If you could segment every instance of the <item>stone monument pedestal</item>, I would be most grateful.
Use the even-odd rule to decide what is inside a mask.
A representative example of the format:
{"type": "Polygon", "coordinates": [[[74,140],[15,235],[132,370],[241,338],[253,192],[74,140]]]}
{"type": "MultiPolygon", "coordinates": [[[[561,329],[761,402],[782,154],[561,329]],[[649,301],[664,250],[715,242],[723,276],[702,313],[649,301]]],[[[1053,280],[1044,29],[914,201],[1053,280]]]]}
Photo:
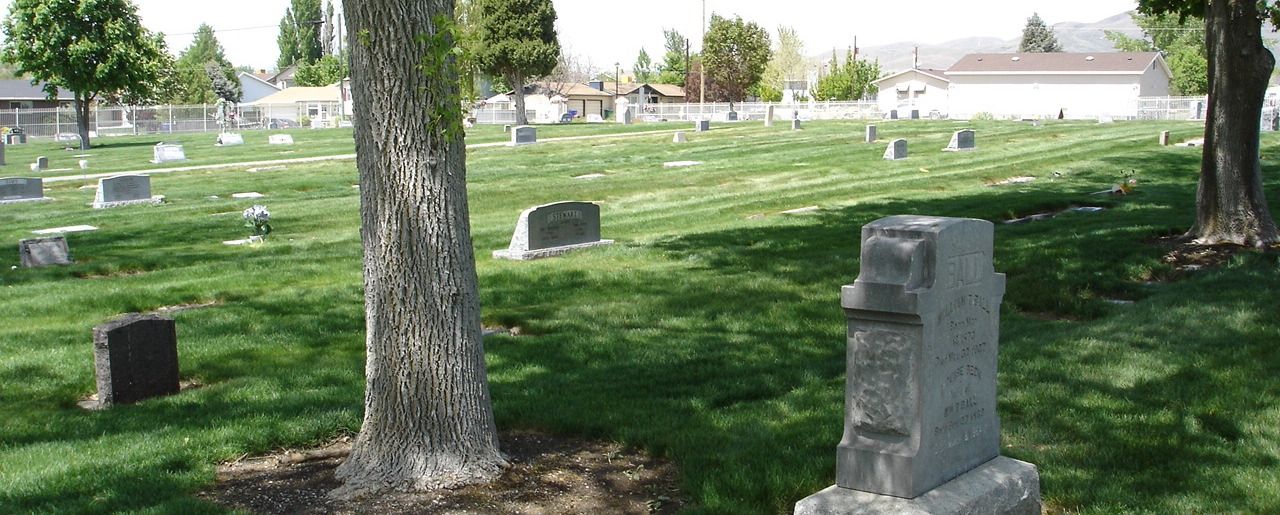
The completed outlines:
{"type": "Polygon", "coordinates": [[[862,515],[885,514],[920,515],[962,514],[1040,514],[1041,510],[1038,471],[1034,465],[1006,457],[997,457],[964,474],[949,481],[915,498],[910,499],[843,488],[833,485],[797,502],[794,511],[795,515],[862,515]]]}

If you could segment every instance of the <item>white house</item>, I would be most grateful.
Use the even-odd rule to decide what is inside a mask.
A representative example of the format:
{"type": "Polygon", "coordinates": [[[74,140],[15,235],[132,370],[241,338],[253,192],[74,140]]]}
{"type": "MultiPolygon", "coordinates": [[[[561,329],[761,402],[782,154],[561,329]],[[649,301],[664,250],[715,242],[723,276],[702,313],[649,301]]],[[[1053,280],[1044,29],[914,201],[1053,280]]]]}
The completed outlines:
{"type": "Polygon", "coordinates": [[[935,112],[939,116],[946,116],[949,111],[949,90],[951,81],[947,78],[943,70],[916,68],[911,68],[871,82],[878,87],[877,100],[880,111],[887,112],[897,109],[904,119],[911,110],[919,110],[922,117],[926,117],[935,112]]]}
{"type": "Polygon", "coordinates": [[[971,54],[962,58],[946,71],[945,76],[949,81],[949,113],[952,118],[968,118],[983,112],[997,117],[1092,118],[1100,116],[1123,117],[1136,116],[1138,97],[1169,95],[1171,72],[1163,58],[1156,52],[1132,53],[1049,53],[971,54]]]}
{"type": "Polygon", "coordinates": [[[239,72],[238,77],[242,87],[242,96],[240,100],[241,103],[252,103],[273,94],[279,92],[281,88],[255,74],[244,72],[239,72]]]}

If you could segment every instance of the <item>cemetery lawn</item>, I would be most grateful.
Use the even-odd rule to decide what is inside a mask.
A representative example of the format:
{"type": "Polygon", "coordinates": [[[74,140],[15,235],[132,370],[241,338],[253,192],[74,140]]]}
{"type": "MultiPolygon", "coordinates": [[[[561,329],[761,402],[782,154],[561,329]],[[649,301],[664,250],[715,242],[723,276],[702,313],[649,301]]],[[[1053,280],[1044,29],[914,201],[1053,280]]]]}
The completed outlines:
{"type": "MultiPolygon", "coordinates": [[[[241,130],[245,145],[222,147],[216,146],[217,132],[197,133],[156,134],[132,136],[106,136],[91,139],[92,149],[84,151],[78,149],[78,143],[56,142],[49,138],[32,138],[28,144],[7,146],[5,150],[5,167],[0,170],[0,177],[61,177],[131,171],[142,171],[171,168],[348,155],[355,153],[351,129],[321,129],[241,130]],[[187,159],[156,164],[150,162],[153,158],[153,146],[161,142],[182,144],[187,159]],[[289,133],[295,141],[293,145],[268,145],[268,135],[289,133]],[[37,173],[30,171],[29,166],[40,156],[49,157],[49,170],[37,173]],[[81,171],[79,164],[81,159],[89,161],[89,168],[81,171]]],[[[539,139],[630,133],[660,130],[686,129],[690,124],[670,122],[630,125],[573,123],[560,125],[536,125],[539,139]]],[[[490,144],[510,141],[510,135],[503,132],[503,125],[481,125],[468,130],[467,144],[490,144]]]]}
{"type": "MultiPolygon", "coordinates": [[[[1008,275],[1000,345],[999,405],[1005,455],[1037,464],[1049,512],[1256,513],[1280,511],[1280,268],[1275,253],[1242,252],[1216,267],[1187,272],[1165,262],[1160,238],[1183,231],[1192,222],[1199,149],[1156,146],[1158,131],[1172,130],[1174,142],[1196,137],[1203,129],[1184,122],[1045,123],[918,121],[879,124],[881,142],[862,144],[862,122],[810,122],[799,132],[754,123],[720,124],[675,146],[669,134],[470,150],[469,193],[485,325],[519,328],[518,334],[485,340],[498,427],[616,441],[669,458],[677,465],[688,513],[789,513],[794,502],[834,482],[835,448],[842,433],[845,333],[838,291],[857,277],[860,226],[886,215],[917,214],[981,218],[996,221],[995,269],[1008,275]],[[506,247],[519,212],[528,206],[562,200],[601,202],[604,236],[619,243],[554,259],[526,262],[492,261],[490,251],[506,247]],[[977,152],[943,153],[952,130],[976,128],[977,152]],[[1015,226],[1000,221],[1075,206],[1105,207],[1015,226]],[[887,141],[910,139],[909,160],[881,161],[887,141]],[[1130,196],[1093,195],[1132,174],[1139,186],[1130,196]],[[990,185],[1019,175],[1037,178],[1028,184],[990,185]],[[664,161],[703,161],[688,168],[663,168],[664,161]],[[820,210],[795,216],[780,212],[810,205],[820,210]]],[[[193,494],[212,485],[217,463],[283,448],[309,447],[359,430],[362,409],[364,336],[356,169],[348,161],[293,166],[272,174],[226,171],[155,175],[151,189],[169,199],[163,206],[91,210],[92,191],[75,182],[49,184],[52,201],[0,207],[0,512],[222,512],[193,494]],[[95,391],[90,328],[120,313],[194,304],[176,314],[182,379],[201,385],[173,396],[92,413],[75,404],[95,391]],[[74,266],[15,270],[17,241],[38,228],[90,224],[101,230],[68,235],[74,266]],[[269,206],[275,231],[264,246],[230,247],[219,242],[247,236],[239,212],[255,203],[269,206]],[[231,200],[231,192],[261,191],[263,200],[231,200]]],[[[1264,180],[1273,206],[1280,204],[1280,135],[1263,134],[1264,180]]],[[[349,153],[349,132],[333,131],[329,148],[349,153]]],[[[485,127],[475,139],[503,140],[500,127],[485,127]]],[[[620,128],[570,125],[565,134],[620,128]]],[[[296,141],[328,132],[296,131],[296,141]]]]}

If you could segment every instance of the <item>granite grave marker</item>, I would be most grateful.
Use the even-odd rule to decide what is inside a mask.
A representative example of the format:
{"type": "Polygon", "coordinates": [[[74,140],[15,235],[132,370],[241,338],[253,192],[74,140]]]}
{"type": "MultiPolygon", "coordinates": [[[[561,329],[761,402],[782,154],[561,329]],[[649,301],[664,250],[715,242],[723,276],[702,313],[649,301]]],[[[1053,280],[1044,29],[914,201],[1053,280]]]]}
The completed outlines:
{"type": "Polygon", "coordinates": [[[49,167],[49,159],[45,156],[38,156],[35,164],[38,170],[47,170],[49,167]]]}
{"type": "Polygon", "coordinates": [[[512,138],[508,146],[518,146],[534,144],[537,143],[536,128],[531,126],[517,126],[512,128],[512,138]]]}
{"type": "Polygon", "coordinates": [[[908,147],[907,140],[899,138],[894,140],[889,143],[883,156],[884,159],[889,160],[897,160],[906,159],[908,156],[908,147]]]}
{"type": "Polygon", "coordinates": [[[186,160],[184,149],[182,145],[178,144],[173,144],[159,143],[153,147],[153,159],[151,162],[156,164],[174,161],[182,161],[186,160]]]}
{"type": "Polygon", "coordinates": [[[120,175],[111,177],[100,179],[93,207],[99,209],[138,204],[154,204],[159,203],[160,199],[151,196],[150,177],[145,175],[120,175]]]}
{"type": "Polygon", "coordinates": [[[95,364],[99,404],[106,407],[116,404],[128,404],[155,397],[177,393],[180,389],[176,331],[175,322],[171,319],[151,314],[131,313],[95,327],[93,331],[95,364]]]}
{"type": "Polygon", "coordinates": [[[237,133],[224,133],[218,135],[216,145],[221,146],[235,146],[244,144],[244,140],[242,135],[237,133]]]}
{"type": "Polygon", "coordinates": [[[710,130],[710,124],[709,120],[694,120],[694,126],[695,132],[705,132],[710,130]]]}
{"type": "Polygon", "coordinates": [[[614,240],[601,240],[600,235],[600,206],[594,203],[569,201],[542,205],[527,209],[521,213],[509,247],[503,250],[493,251],[493,257],[497,259],[528,260],[554,256],[578,249],[611,244],[614,240]]]}
{"type": "Polygon", "coordinates": [[[27,239],[19,241],[19,251],[20,263],[22,267],[30,268],[57,265],[65,265],[73,263],[70,257],[67,241],[63,236],[27,239]]]}
{"type": "Polygon", "coordinates": [[[876,125],[866,125],[865,130],[865,143],[874,143],[877,139],[877,129],[876,125]]]}
{"type": "Polygon", "coordinates": [[[0,178],[0,204],[35,201],[50,200],[43,193],[43,180],[40,178],[0,178]]]}
{"type": "Polygon", "coordinates": [[[947,147],[942,150],[947,151],[954,152],[957,151],[971,151],[975,149],[975,132],[970,129],[964,129],[954,133],[947,147]]]}

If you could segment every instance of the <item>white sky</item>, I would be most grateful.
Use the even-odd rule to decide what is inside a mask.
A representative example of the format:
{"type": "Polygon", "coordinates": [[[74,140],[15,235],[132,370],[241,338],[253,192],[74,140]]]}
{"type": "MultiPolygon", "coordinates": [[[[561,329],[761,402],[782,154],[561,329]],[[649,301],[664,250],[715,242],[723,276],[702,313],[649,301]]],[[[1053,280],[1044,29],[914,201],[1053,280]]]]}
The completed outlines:
{"type": "MultiPolygon", "coordinates": [[[[834,47],[848,47],[856,34],[861,47],[908,41],[935,43],[971,36],[1018,37],[1028,17],[1035,11],[1049,24],[1067,21],[1093,22],[1136,7],[1136,0],[983,0],[977,1],[933,0],[874,1],[870,0],[705,0],[707,14],[739,15],[773,32],[778,25],[794,26],[803,38],[807,54],[817,54],[834,47]]],[[[626,70],[643,46],[656,62],[663,52],[662,28],[674,28],[690,39],[696,53],[699,44],[703,0],[650,0],[627,2],[603,2],[599,0],[553,0],[559,17],[557,25],[563,46],[603,70],[620,61],[626,70]]],[[[177,53],[190,43],[192,34],[201,22],[212,24],[232,64],[271,69],[276,62],[278,25],[290,0],[134,0],[148,29],[166,33],[171,52],[177,53]]],[[[6,14],[11,0],[0,0],[6,14]]],[[[341,1],[333,2],[341,11],[341,1]]]]}

